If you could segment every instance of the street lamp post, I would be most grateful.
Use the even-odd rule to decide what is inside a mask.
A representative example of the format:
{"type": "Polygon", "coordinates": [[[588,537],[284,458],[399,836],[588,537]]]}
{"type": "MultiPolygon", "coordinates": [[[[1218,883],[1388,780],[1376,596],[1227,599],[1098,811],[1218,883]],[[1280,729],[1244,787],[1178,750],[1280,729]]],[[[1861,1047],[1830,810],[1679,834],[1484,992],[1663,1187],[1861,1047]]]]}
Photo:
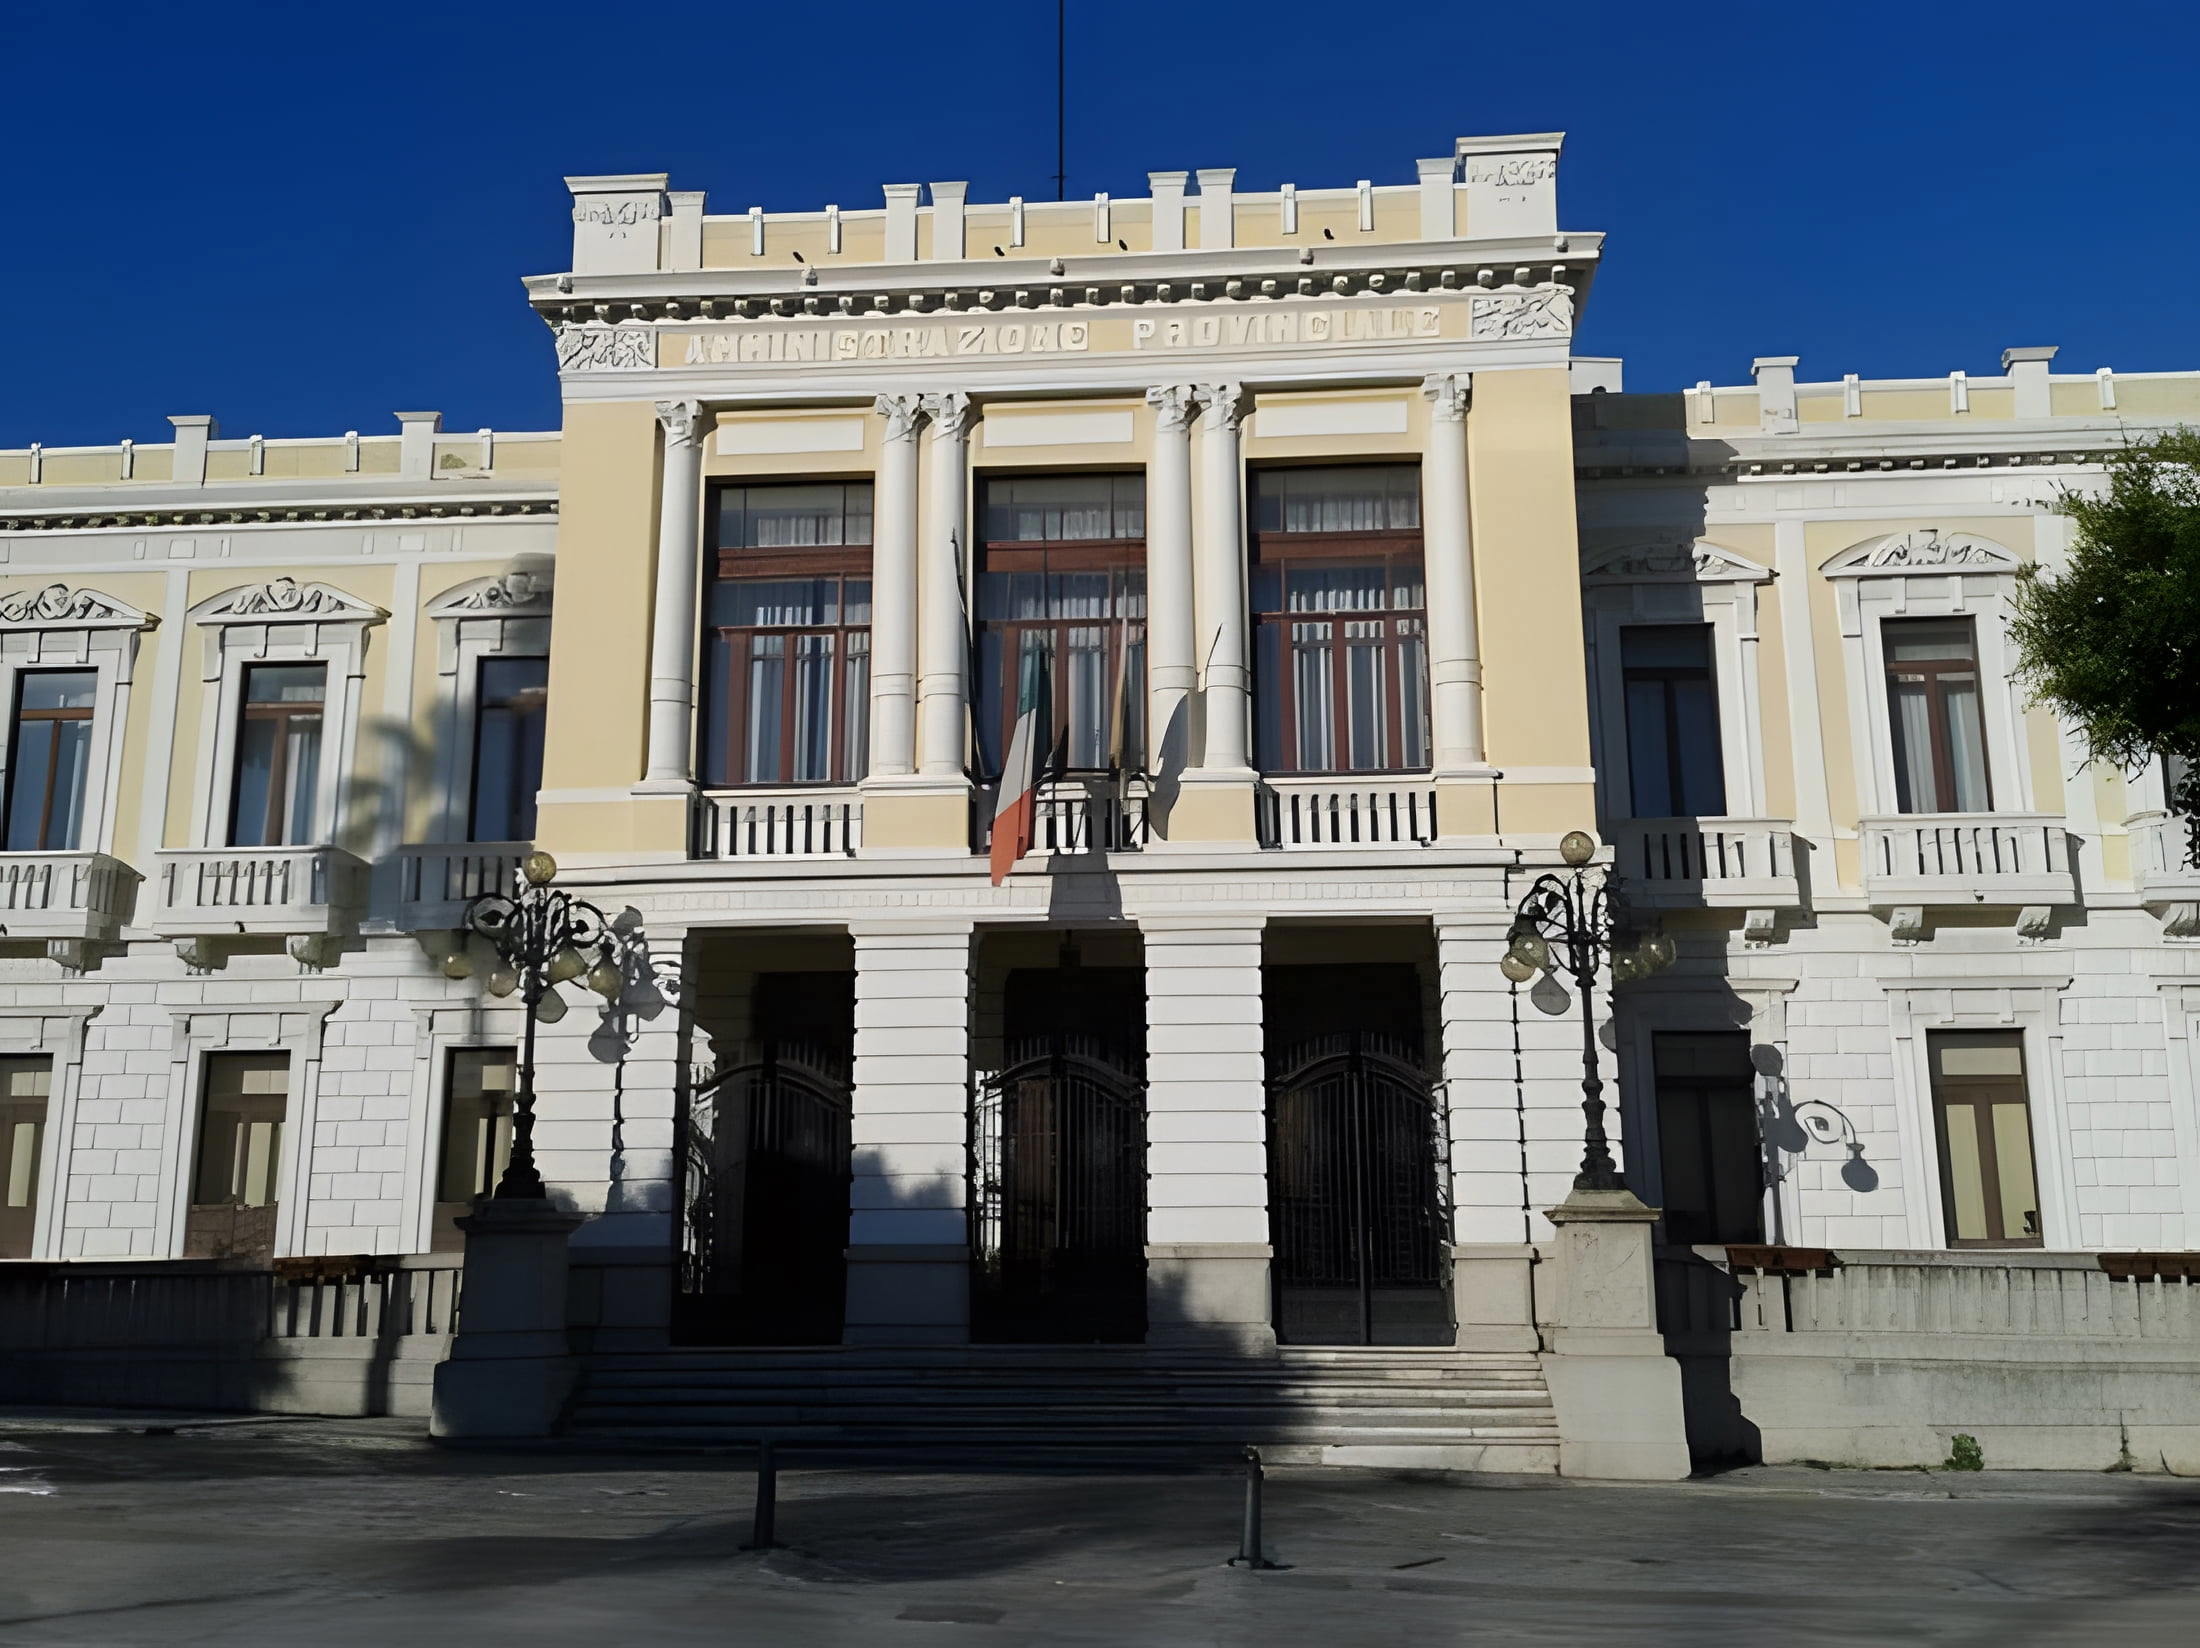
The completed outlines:
{"type": "Polygon", "coordinates": [[[1572,980],[1582,1012],[1584,1152],[1575,1190],[1618,1191],[1629,1188],[1612,1154],[1604,1122],[1606,1107],[1596,1051],[1593,997],[1598,977],[1609,959],[1614,984],[1644,977],[1669,967],[1676,953],[1672,939],[1660,930],[1642,931],[1627,921],[1621,904],[1619,876],[1588,867],[1597,845],[1587,833],[1573,830],[1564,837],[1559,848],[1570,873],[1540,875],[1517,908],[1500,971],[1517,985],[1542,971],[1563,972],[1572,980]]]}
{"type": "MultiPolygon", "coordinates": [[[[520,862],[513,894],[484,893],[469,901],[464,914],[465,929],[487,941],[500,963],[485,980],[489,995],[502,998],[518,994],[525,1011],[508,1161],[491,1198],[498,1201],[546,1199],[546,1186],[536,1167],[533,1145],[535,1040],[538,1023],[556,1024],[567,1011],[557,986],[575,977],[608,1001],[616,1001],[623,987],[616,934],[600,909],[551,886],[558,869],[550,854],[535,850],[520,862]]],[[[473,964],[462,945],[445,964],[444,972],[455,979],[470,976],[473,964]]]]}

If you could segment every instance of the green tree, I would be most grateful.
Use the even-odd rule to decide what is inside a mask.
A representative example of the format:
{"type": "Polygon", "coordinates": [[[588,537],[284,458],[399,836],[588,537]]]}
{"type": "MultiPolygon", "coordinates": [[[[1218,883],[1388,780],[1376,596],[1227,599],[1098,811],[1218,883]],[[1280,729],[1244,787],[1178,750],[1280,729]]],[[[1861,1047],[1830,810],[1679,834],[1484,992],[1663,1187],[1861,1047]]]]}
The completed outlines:
{"type": "Polygon", "coordinates": [[[2157,758],[2166,762],[2171,807],[2189,819],[2188,857],[2200,866],[2200,430],[2184,427],[2130,442],[2109,460],[2106,492],[2064,495],[2057,506],[2075,525],[2068,568],[2057,575],[2029,566],[2018,583],[2012,632],[2020,655],[2015,674],[2041,702],[2081,731],[2092,757],[2135,773],[2157,758]]]}

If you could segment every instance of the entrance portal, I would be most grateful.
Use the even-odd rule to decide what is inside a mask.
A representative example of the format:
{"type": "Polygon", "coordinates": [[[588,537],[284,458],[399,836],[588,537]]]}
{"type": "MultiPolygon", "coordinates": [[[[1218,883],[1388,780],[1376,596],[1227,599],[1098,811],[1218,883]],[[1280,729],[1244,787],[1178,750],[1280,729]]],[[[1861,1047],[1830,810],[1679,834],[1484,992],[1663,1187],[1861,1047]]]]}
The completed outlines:
{"type": "Polygon", "coordinates": [[[1275,1320],[1279,1341],[1298,1344],[1435,1345],[1453,1342],[1446,1255],[1449,1228],[1442,1182],[1448,1169],[1443,1108],[1411,1045],[1372,1033],[1350,1032],[1300,1042],[1272,1060],[1268,1109],[1270,1213],[1274,1248],[1275,1320]]]}

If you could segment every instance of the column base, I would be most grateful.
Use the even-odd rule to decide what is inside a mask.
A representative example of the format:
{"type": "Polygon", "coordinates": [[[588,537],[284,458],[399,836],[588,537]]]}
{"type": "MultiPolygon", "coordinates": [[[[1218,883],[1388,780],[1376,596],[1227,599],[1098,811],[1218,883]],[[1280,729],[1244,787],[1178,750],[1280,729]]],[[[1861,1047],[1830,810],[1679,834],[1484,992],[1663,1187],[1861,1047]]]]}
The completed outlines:
{"type": "Polygon", "coordinates": [[[1498,798],[1499,769],[1485,766],[1476,768],[1440,769],[1433,774],[1439,844],[1447,845],[1494,840],[1500,833],[1498,798]]]}
{"type": "Polygon", "coordinates": [[[1239,1355],[1273,1355],[1278,1343],[1271,1319],[1271,1247],[1266,1244],[1149,1244],[1146,1249],[1147,1346],[1154,1348],[1196,1350],[1239,1355]]]}
{"type": "Polygon", "coordinates": [[[968,1344],[970,1339],[969,1316],[970,1269],[968,1248],[960,1244],[866,1244],[847,1248],[847,1303],[842,1342],[851,1345],[968,1344]]]}

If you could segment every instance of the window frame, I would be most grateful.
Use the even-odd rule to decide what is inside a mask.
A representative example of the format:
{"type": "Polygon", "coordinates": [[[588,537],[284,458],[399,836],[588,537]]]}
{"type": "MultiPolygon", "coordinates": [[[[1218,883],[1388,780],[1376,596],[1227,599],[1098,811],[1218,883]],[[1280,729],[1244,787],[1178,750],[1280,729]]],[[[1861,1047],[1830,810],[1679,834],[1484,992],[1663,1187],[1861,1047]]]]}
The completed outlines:
{"type": "Polygon", "coordinates": [[[136,666],[143,636],[155,621],[141,610],[97,589],[53,583],[0,598],[0,698],[12,711],[0,732],[0,789],[7,789],[14,764],[14,705],[18,702],[17,675],[34,670],[92,670],[97,674],[82,819],[74,852],[114,853],[123,748],[121,729],[127,726],[136,666]]]}
{"type": "MultiPolygon", "coordinates": [[[[705,500],[705,517],[710,538],[697,606],[701,639],[695,768],[700,786],[710,792],[843,789],[867,777],[874,677],[870,646],[877,613],[860,624],[846,622],[848,584],[854,580],[872,588],[877,496],[872,476],[848,477],[715,477],[705,500]],[[823,637],[831,640],[828,777],[746,779],[751,762],[747,726],[755,643],[760,638],[779,638],[790,673],[803,637],[823,637]],[[782,487],[838,487],[843,494],[840,516],[845,531],[848,494],[859,489],[870,496],[871,536],[863,542],[801,546],[746,546],[722,542],[726,494],[782,487]],[[833,581],[838,620],[830,624],[721,625],[712,621],[712,591],[720,582],[773,580],[833,581]],[[853,696],[848,689],[853,638],[863,641],[863,762],[855,763],[849,745],[853,696]],[[720,779],[705,776],[716,762],[724,763],[720,779]]],[[[795,692],[784,693],[777,765],[792,774],[800,744],[795,692]]]]}
{"type": "MultiPolygon", "coordinates": [[[[1324,470],[1384,469],[1413,472],[1417,501],[1424,476],[1418,458],[1385,460],[1255,465],[1247,472],[1246,589],[1249,611],[1248,662],[1253,692],[1253,746],[1255,763],[1264,777],[1357,779],[1429,773],[1434,759],[1427,598],[1426,517],[1418,527],[1339,531],[1261,530],[1259,489],[1265,476],[1324,470]],[[1298,766],[1297,686],[1293,664],[1299,628],[1327,625],[1331,699],[1328,724],[1333,750],[1343,753],[1349,741],[1349,656],[1356,639],[1345,632],[1349,624],[1380,624],[1377,642],[1384,662],[1382,732],[1387,760],[1381,767],[1298,766]],[[1349,611],[1295,612],[1288,606],[1291,563],[1391,564],[1404,559],[1418,564],[1422,604],[1349,611]],[[1404,660],[1409,636],[1419,641],[1422,761],[1403,765],[1406,704],[1404,660]],[[1260,604],[1261,572],[1272,566],[1278,575],[1281,604],[1272,609],[1260,604]],[[1276,764],[1267,764],[1266,716],[1273,705],[1276,764]],[[1271,631],[1278,661],[1272,668],[1265,664],[1271,631]]],[[[1386,574],[1386,590],[1396,582],[1386,574]]]]}
{"type": "MultiPolygon", "coordinates": [[[[444,1198],[452,1119],[460,1060],[470,1054],[502,1054],[512,1061],[515,1074],[519,1053],[517,1044],[468,1038],[444,1040],[434,1049],[439,1069],[434,1126],[429,1136],[427,1162],[423,1163],[428,1185],[424,1195],[429,1223],[425,1251],[463,1251],[463,1237],[454,1242],[448,1234],[448,1208],[458,1205],[444,1198]]],[[[509,1150],[511,1107],[499,1113],[505,1125],[492,1138],[490,1160],[509,1150]]],[[[481,1194],[492,1193],[500,1170],[489,1170],[490,1184],[481,1194]]]]}
{"type": "MultiPolygon", "coordinates": [[[[59,1181],[48,1174],[58,1153],[58,1142],[52,1136],[58,1121],[65,1070],[57,1065],[53,1052],[43,1048],[20,1051],[11,1046],[0,1046],[0,1066],[12,1064],[43,1065],[47,1079],[47,1091],[43,1098],[35,1150],[27,1166],[29,1193],[24,1252],[0,1255],[4,1259],[35,1259],[43,1256],[44,1236],[54,1213],[48,1204],[51,1192],[59,1181]]],[[[14,1176],[13,1128],[6,1111],[21,1101],[13,1100],[0,1088],[0,1219],[8,1215],[4,1200],[8,1180],[14,1176]]]]}
{"type": "MultiPolygon", "coordinates": [[[[1053,725],[1048,749],[1060,748],[1069,731],[1069,698],[1065,678],[1070,650],[1065,643],[1070,630],[1104,627],[1108,632],[1105,653],[1111,695],[1120,689],[1121,703],[1110,705],[1109,722],[1121,715],[1126,729],[1123,771],[1137,772],[1145,769],[1146,697],[1148,686],[1147,537],[992,539],[983,534],[991,509],[991,485],[1083,477],[1139,481],[1141,521],[1146,518],[1145,471],[1138,469],[1055,470],[1019,466],[977,477],[975,515],[979,530],[972,560],[973,725],[976,761],[986,781],[995,781],[1012,739],[1021,674],[1022,638],[1027,632],[1048,634],[1053,725]],[[1102,572],[1110,575],[1109,604],[1138,605],[1139,617],[990,619],[983,616],[983,579],[990,574],[1036,573],[1044,578],[1058,572],[1102,572]],[[1136,595],[1113,581],[1117,573],[1137,575],[1136,595]],[[998,680],[988,678],[988,657],[998,657],[998,680]],[[1137,673],[1129,670],[1125,654],[1137,655],[1137,673]]],[[[1111,774],[1107,767],[1070,767],[1068,773],[1090,777],[1111,774]]],[[[1116,505],[1110,498],[1111,527],[1116,505]]]]}
{"type": "Polygon", "coordinates": [[[1751,1059],[1752,1039],[1748,1029],[1686,1030],[1656,1025],[1649,1035],[1650,1070],[1658,1141],[1660,1200],[1666,1217],[1665,1239],[1677,1245],[1724,1245],[1761,1243],[1765,1239],[1768,1180],[1762,1118],[1759,1112],[1759,1078],[1751,1059]],[[1710,1215],[1715,1219],[1720,1210],[1709,1100],[1720,1078],[1668,1072],[1658,1060],[1658,1043],[1669,1038],[1700,1040],[1713,1037],[1730,1038],[1738,1045],[1742,1065],[1731,1089],[1748,1113],[1757,1179],[1745,1200],[1750,1228],[1742,1235],[1712,1234],[1685,1238],[1671,1228],[1672,1161],[1667,1146],[1668,1103],[1674,1091],[1687,1089],[1699,1107],[1695,1144],[1701,1150],[1710,1215]]]}
{"type": "Polygon", "coordinates": [[[291,831],[289,769],[292,723],[309,719],[317,725],[315,791],[321,790],[319,768],[327,760],[328,673],[324,664],[284,662],[280,663],[247,663],[243,672],[239,696],[239,721],[230,756],[234,765],[229,782],[230,808],[225,845],[248,850],[320,844],[315,841],[292,842],[284,839],[291,831]],[[247,730],[256,724],[272,724],[274,731],[267,783],[266,814],[260,834],[276,838],[254,842],[239,841],[243,767],[248,753],[247,730]],[[321,697],[315,701],[297,700],[254,701],[250,688],[255,673],[262,670],[317,668],[321,674],[321,697]]]}
{"type": "Polygon", "coordinates": [[[1980,670],[1977,626],[1975,616],[1926,617],[1882,617],[1879,626],[1881,660],[1888,711],[1887,735],[1892,756],[1896,806],[1905,816],[1970,811],[1993,812],[1996,789],[1993,759],[1987,744],[1985,721],[1985,684],[1980,670]],[[1906,777],[1895,695],[1898,678],[1905,675],[1924,677],[1934,805],[1902,807],[1906,777]],[[1944,676],[1969,674],[1974,689],[1982,780],[1987,804],[1977,810],[1958,806],[1957,775],[1947,721],[1949,698],[1944,676]],[[1970,643],[1968,658],[1896,659],[1892,656],[1892,636],[1930,626],[1964,629],[1970,643]]]}
{"type": "MultiPolygon", "coordinates": [[[[316,840],[306,846],[327,846],[342,836],[349,776],[355,768],[359,710],[363,694],[366,630],[389,616],[383,610],[332,586],[280,576],[265,583],[234,587],[195,605],[187,616],[202,636],[202,715],[192,841],[199,848],[230,849],[246,669],[254,664],[320,664],[324,667],[323,732],[316,800],[316,840]]],[[[294,848],[235,848],[239,851],[300,851],[294,848]]]]}
{"type": "Polygon", "coordinates": [[[481,664],[492,659],[550,656],[554,585],[549,567],[529,562],[496,576],[466,579],[428,600],[423,613],[435,627],[439,689],[436,714],[442,730],[432,782],[436,806],[428,828],[430,844],[474,844],[473,829],[481,664]]]}
{"type": "Polygon", "coordinates": [[[1716,697],[1726,818],[1761,818],[1766,814],[1765,739],[1759,647],[1761,594],[1775,578],[1774,570],[1706,539],[1648,544],[1633,541],[1589,553],[1583,562],[1584,619],[1590,694],[1592,752],[1604,820],[1635,820],[1620,631],[1637,626],[1708,624],[1712,632],[1712,670],[1716,697]]]}
{"type": "Polygon", "coordinates": [[[1974,1251],[2024,1251],[2044,1248],[2047,1211],[2040,1166],[2038,1119],[2034,1112],[2031,1071],[2023,1031],[1935,1028],[1925,1034],[1927,1094],[1933,1131],[1940,1204],[1941,1240],[1948,1249],[1974,1251]],[[1983,1214],[1989,1224],[2008,1225],[2001,1203],[2001,1176],[1997,1169],[1999,1148],[1990,1119],[1992,1105],[2009,1100],[1967,1096],[1975,1091],[2008,1093],[2012,1086],[2023,1109],[2037,1227],[2031,1235],[1966,1238],[1955,1235],[1952,1142],[1946,1112],[1959,1102],[1977,1112],[1973,1124],[1978,1145],[1983,1214]],[[1934,1071],[1934,1043],[1949,1035],[2004,1037],[2017,1050],[2019,1070],[2016,1076],[1941,1076],[1934,1071]]]}
{"type": "Polygon", "coordinates": [[[11,758],[22,741],[25,722],[31,720],[58,727],[59,723],[86,723],[84,793],[68,845],[51,847],[43,843],[51,828],[59,744],[58,729],[48,749],[38,832],[40,845],[22,848],[4,847],[5,831],[12,826],[17,783],[24,777],[21,763],[11,759],[0,783],[0,850],[28,852],[72,852],[81,850],[85,826],[84,808],[91,795],[92,736],[96,733],[99,680],[97,669],[44,667],[14,671],[11,687],[8,744],[11,758]],[[48,710],[26,711],[22,705],[24,690],[34,676],[61,675],[90,675],[92,684],[91,704],[48,710]]]}
{"type": "Polygon", "coordinates": [[[1717,639],[1714,626],[1708,622],[1669,624],[1626,624],[1618,630],[1623,714],[1630,767],[1628,775],[1630,808],[1633,816],[1726,817],[1724,741],[1720,724],[1721,691],[1717,665],[1717,639]],[[1676,684],[1699,678],[1694,670],[1664,665],[1629,665],[1625,659],[1629,634],[1654,629],[1689,629],[1702,631],[1704,658],[1700,678],[1710,693],[1714,767],[1718,770],[1721,806],[1713,811],[1691,810],[1645,815],[1636,806],[1640,775],[1632,766],[1635,743],[1632,717],[1633,687],[1651,681],[1660,686],[1665,733],[1665,781],[1668,795],[1685,798],[1686,782],[1676,684]]]}
{"type": "Polygon", "coordinates": [[[475,709],[468,790],[467,839],[472,842],[532,841],[538,821],[536,814],[546,733],[549,659],[547,654],[500,653],[479,658],[475,664],[475,709]],[[509,826],[525,823],[526,829],[509,828],[503,834],[482,834],[482,750],[496,711],[510,709],[513,700],[491,700],[482,683],[495,666],[538,662],[542,665],[541,705],[524,719],[515,713],[509,723],[515,730],[511,761],[516,774],[525,770],[527,763],[526,740],[517,730],[533,723],[535,783],[531,791],[523,786],[515,788],[503,823],[509,826]]]}

